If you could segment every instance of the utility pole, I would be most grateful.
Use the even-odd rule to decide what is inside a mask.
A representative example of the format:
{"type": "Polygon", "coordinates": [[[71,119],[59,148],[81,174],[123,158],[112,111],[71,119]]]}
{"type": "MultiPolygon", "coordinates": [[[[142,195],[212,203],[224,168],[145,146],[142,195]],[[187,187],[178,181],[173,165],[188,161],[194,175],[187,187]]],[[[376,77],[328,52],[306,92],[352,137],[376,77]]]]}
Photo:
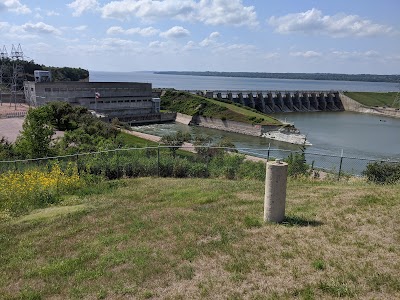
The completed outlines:
{"type": "Polygon", "coordinates": [[[8,83],[5,79],[6,79],[5,72],[5,61],[8,59],[8,55],[7,50],[5,45],[4,45],[0,52],[0,106],[2,106],[3,100],[3,88],[6,87],[8,83]]]}

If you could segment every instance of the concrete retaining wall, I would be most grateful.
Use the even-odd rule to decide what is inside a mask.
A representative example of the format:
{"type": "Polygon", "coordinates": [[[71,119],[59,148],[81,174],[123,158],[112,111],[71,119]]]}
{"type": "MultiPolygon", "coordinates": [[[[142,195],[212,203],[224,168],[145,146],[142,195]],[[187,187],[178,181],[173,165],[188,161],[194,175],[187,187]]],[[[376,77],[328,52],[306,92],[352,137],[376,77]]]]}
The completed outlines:
{"type": "Polygon", "coordinates": [[[182,124],[189,125],[192,121],[193,117],[192,116],[179,113],[176,113],[176,117],[175,122],[181,123],[182,124]]]}
{"type": "Polygon", "coordinates": [[[255,136],[261,136],[262,132],[262,125],[257,125],[247,124],[239,122],[224,120],[214,118],[199,116],[193,116],[193,124],[204,127],[238,133],[255,136]]]}
{"type": "Polygon", "coordinates": [[[374,107],[370,107],[363,105],[347,96],[341,93],[340,92],[340,97],[345,110],[348,111],[378,115],[385,116],[400,118],[400,110],[399,110],[392,108],[374,107]]]}

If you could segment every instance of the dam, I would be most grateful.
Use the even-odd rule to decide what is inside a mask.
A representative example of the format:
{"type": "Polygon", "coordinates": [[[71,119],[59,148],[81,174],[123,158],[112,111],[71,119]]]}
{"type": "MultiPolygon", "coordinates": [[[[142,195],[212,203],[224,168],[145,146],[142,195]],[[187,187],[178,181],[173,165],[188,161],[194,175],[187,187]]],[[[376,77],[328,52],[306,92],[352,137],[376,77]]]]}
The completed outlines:
{"type": "Polygon", "coordinates": [[[237,103],[250,108],[255,109],[261,112],[269,114],[274,113],[299,112],[328,111],[342,111],[344,110],[339,91],[254,91],[223,91],[221,90],[209,91],[187,90],[186,92],[202,96],[207,98],[225,102],[237,103]]]}

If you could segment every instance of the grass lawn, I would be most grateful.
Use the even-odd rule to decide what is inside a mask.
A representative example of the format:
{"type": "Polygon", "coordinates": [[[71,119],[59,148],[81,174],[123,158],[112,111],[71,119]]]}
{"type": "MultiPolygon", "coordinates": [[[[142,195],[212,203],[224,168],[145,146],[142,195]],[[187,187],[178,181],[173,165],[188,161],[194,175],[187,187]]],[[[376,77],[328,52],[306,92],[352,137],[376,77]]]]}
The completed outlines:
{"type": "Polygon", "coordinates": [[[134,136],[124,132],[120,132],[119,137],[122,141],[124,146],[125,145],[127,147],[147,147],[158,146],[158,143],[151,141],[143,139],[139,137],[134,136]]]}
{"type": "Polygon", "coordinates": [[[229,120],[250,124],[267,125],[283,125],[280,121],[267,115],[256,111],[252,111],[241,106],[223,102],[180,91],[167,91],[165,95],[162,98],[161,106],[169,110],[183,113],[189,115],[199,114],[203,116],[229,120]]]}
{"type": "Polygon", "coordinates": [[[400,299],[400,185],[380,186],[358,182],[339,183],[335,182],[288,181],[287,220],[283,225],[262,223],[264,185],[258,181],[240,181],[197,179],[141,178],[121,180],[118,187],[96,195],[66,198],[62,205],[36,211],[30,215],[0,223],[0,294],[2,299],[146,299],[150,298],[175,299],[278,299],[285,298],[308,299],[335,298],[339,297],[361,299],[400,299]]]}
{"type": "Polygon", "coordinates": [[[392,105],[396,97],[397,93],[397,92],[378,93],[372,92],[345,92],[344,94],[349,97],[358,102],[364,105],[371,106],[383,106],[392,107],[392,105]]]}
{"type": "Polygon", "coordinates": [[[209,101],[213,103],[224,107],[232,111],[245,116],[248,117],[264,118],[265,120],[265,124],[276,125],[281,125],[280,121],[270,116],[249,110],[242,107],[238,106],[232,104],[219,101],[213,99],[205,98],[209,101]]]}

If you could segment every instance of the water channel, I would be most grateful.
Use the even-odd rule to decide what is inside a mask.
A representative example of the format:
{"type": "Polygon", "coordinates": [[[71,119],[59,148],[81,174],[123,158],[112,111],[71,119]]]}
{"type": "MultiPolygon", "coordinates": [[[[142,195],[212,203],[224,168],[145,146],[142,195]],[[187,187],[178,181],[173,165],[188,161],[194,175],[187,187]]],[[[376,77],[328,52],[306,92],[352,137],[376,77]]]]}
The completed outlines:
{"type": "MultiPolygon", "coordinates": [[[[307,156],[308,161],[315,161],[321,165],[338,165],[338,158],[329,155],[341,156],[342,150],[345,157],[365,158],[365,161],[347,159],[347,164],[343,167],[350,171],[354,169],[359,173],[364,168],[368,160],[400,160],[400,119],[348,112],[314,112],[310,113],[297,113],[273,114],[277,119],[293,122],[312,144],[305,151],[318,153],[327,156],[307,156]]],[[[156,87],[172,87],[177,89],[226,90],[332,90],[363,91],[381,92],[398,91],[399,87],[396,83],[335,81],[301,80],[215,77],[170,75],[155,74],[151,72],[114,73],[110,72],[91,72],[91,81],[127,81],[150,82],[156,87]]],[[[255,137],[198,127],[191,127],[180,124],[154,124],[154,125],[134,127],[135,130],[160,136],[180,130],[189,132],[193,134],[204,134],[212,136],[216,139],[225,137],[230,139],[237,148],[250,148],[249,152],[265,157],[268,147],[283,150],[300,150],[299,146],[275,141],[259,137],[255,137]]],[[[283,157],[288,153],[276,151],[272,155],[276,157],[283,157]]]]}

